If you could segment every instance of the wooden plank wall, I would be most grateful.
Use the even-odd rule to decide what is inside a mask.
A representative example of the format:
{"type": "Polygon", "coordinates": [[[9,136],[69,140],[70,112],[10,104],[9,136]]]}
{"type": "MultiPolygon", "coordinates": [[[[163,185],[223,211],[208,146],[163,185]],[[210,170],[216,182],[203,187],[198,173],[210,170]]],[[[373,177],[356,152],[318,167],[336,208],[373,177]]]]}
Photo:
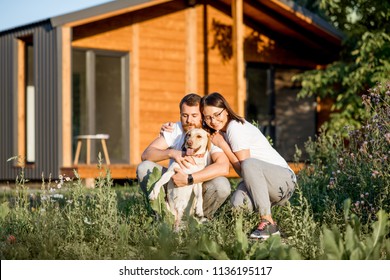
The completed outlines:
{"type": "MultiPolygon", "coordinates": [[[[137,164],[140,160],[140,154],[158,134],[162,123],[179,120],[179,101],[190,89],[202,95],[204,91],[204,77],[203,6],[198,4],[192,13],[182,9],[165,14],[155,12],[159,17],[153,17],[145,13],[125,15],[88,24],[74,28],[72,47],[101,49],[130,52],[130,112],[131,164],[137,164]],[[188,32],[196,32],[196,48],[188,49],[189,36],[188,32]],[[194,52],[196,56],[195,69],[187,66],[188,59],[193,59],[194,52]],[[195,27],[189,25],[188,17],[196,18],[195,27]],[[195,82],[186,75],[189,71],[196,74],[195,82]]],[[[212,48],[216,34],[212,23],[216,21],[231,27],[233,22],[231,17],[209,5],[207,9],[208,43],[208,69],[209,93],[217,91],[224,95],[234,110],[238,110],[234,85],[234,64],[232,59],[224,59],[219,48],[212,48]]],[[[245,61],[312,66],[310,63],[281,48],[273,41],[262,35],[257,30],[244,26],[244,53],[245,61]]]]}

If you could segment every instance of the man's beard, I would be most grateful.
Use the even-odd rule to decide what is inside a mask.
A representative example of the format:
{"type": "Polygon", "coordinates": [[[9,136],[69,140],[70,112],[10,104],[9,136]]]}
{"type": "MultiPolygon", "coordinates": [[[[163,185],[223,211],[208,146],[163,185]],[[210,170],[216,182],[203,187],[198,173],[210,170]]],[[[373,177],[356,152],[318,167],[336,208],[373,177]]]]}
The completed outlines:
{"type": "Polygon", "coordinates": [[[186,124],[182,124],[183,128],[183,129],[186,133],[189,129],[190,126],[191,128],[191,129],[195,127],[196,128],[200,128],[202,127],[200,123],[197,125],[193,123],[190,123],[186,124]]]}

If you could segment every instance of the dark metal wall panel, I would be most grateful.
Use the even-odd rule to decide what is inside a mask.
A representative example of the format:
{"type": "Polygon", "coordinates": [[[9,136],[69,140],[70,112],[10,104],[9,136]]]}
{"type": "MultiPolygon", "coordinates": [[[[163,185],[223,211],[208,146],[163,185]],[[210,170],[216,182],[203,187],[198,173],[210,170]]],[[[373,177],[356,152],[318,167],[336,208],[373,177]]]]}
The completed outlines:
{"type": "Polygon", "coordinates": [[[58,124],[58,105],[59,100],[57,84],[57,51],[56,30],[51,27],[50,22],[45,22],[6,33],[0,33],[0,112],[1,116],[0,125],[0,180],[14,180],[21,169],[14,168],[14,162],[7,162],[7,159],[15,155],[14,144],[18,142],[14,135],[16,127],[13,119],[15,115],[15,104],[17,94],[14,79],[15,81],[17,72],[15,59],[17,50],[15,42],[19,38],[33,34],[34,54],[34,73],[35,95],[35,150],[36,160],[34,165],[26,167],[25,172],[26,178],[32,180],[41,180],[42,174],[46,178],[57,178],[59,169],[59,160],[58,133],[59,129],[58,124]]]}
{"type": "Polygon", "coordinates": [[[13,78],[14,66],[12,61],[14,56],[13,37],[11,34],[6,34],[0,37],[0,110],[1,114],[0,125],[0,175],[2,179],[9,179],[12,175],[15,179],[15,174],[12,163],[6,161],[8,158],[12,157],[13,149],[13,111],[14,113],[12,92],[13,86],[13,78]]]}

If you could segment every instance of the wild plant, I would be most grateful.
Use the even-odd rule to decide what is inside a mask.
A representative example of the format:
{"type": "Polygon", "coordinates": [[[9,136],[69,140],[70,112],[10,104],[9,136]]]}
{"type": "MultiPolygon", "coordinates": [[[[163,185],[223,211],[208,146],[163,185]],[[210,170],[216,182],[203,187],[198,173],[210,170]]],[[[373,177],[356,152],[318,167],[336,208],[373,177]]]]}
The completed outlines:
{"type": "Polygon", "coordinates": [[[361,231],[361,222],[357,215],[350,211],[351,200],[347,199],[344,204],[344,216],[346,227],[344,234],[335,224],[330,228],[324,227],[323,229],[322,242],[324,250],[323,254],[320,258],[324,259],[345,260],[345,259],[362,260],[369,260],[390,259],[390,241],[388,237],[390,233],[390,223],[388,214],[385,211],[381,210],[376,213],[377,219],[371,226],[372,232],[368,235],[363,235],[361,231]]]}
{"type": "Polygon", "coordinates": [[[390,169],[389,165],[390,145],[390,82],[385,85],[379,85],[375,88],[369,90],[367,95],[363,95],[362,100],[369,116],[370,116],[359,130],[350,130],[345,126],[345,130],[349,136],[345,138],[340,135],[328,135],[325,130],[315,141],[308,141],[305,146],[310,158],[306,168],[299,174],[299,181],[302,191],[312,208],[314,218],[321,223],[332,224],[343,224],[343,204],[346,199],[352,199],[352,210],[361,221],[364,230],[370,231],[370,224],[376,220],[376,212],[382,208],[385,212],[390,212],[390,169]]]}

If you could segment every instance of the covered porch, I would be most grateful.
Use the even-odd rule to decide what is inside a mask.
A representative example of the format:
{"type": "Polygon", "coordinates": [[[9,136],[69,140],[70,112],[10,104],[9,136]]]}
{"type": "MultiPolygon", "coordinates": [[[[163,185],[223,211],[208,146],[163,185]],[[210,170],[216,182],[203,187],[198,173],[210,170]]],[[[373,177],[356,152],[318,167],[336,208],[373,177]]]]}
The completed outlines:
{"type": "MultiPolygon", "coordinates": [[[[105,176],[108,169],[110,172],[112,179],[136,179],[136,173],[137,165],[123,164],[112,164],[108,165],[104,164],[99,168],[97,164],[80,164],[75,166],[65,167],[61,168],[61,174],[68,176],[72,178],[75,176],[74,172],[76,171],[80,178],[85,179],[96,178],[100,176],[105,176]]],[[[289,163],[290,167],[297,173],[304,167],[304,163],[289,163]]],[[[227,178],[237,178],[239,177],[232,167],[227,178]]]]}

